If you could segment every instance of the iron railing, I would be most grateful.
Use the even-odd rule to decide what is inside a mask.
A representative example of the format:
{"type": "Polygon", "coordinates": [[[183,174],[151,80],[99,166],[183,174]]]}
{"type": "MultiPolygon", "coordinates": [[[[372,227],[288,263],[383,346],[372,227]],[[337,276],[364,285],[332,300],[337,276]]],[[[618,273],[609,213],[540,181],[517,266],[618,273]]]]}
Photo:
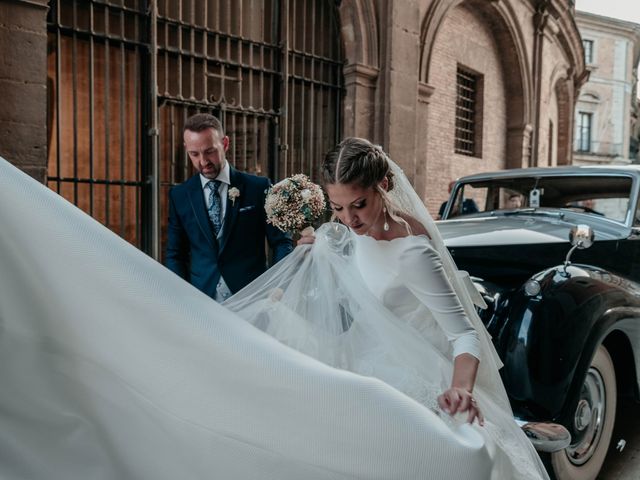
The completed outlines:
{"type": "Polygon", "coordinates": [[[188,115],[206,110],[219,116],[231,141],[227,159],[238,169],[270,177],[274,181],[300,171],[317,179],[319,159],[339,138],[341,130],[342,55],[336,3],[327,0],[51,0],[48,22],[49,38],[49,122],[50,142],[48,185],[155,258],[159,258],[166,221],[168,189],[193,174],[182,144],[181,129],[188,115]]]}

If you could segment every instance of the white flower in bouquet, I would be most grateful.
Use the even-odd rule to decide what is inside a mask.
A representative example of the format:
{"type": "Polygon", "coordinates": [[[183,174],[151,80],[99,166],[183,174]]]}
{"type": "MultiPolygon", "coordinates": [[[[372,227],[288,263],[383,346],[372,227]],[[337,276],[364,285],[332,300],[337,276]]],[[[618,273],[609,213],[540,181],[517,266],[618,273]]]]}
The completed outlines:
{"type": "Polygon", "coordinates": [[[269,189],[265,202],[265,210],[268,223],[285,232],[297,232],[309,226],[322,215],[326,207],[324,195],[320,186],[310,181],[305,174],[297,174],[278,182],[269,189]]]}

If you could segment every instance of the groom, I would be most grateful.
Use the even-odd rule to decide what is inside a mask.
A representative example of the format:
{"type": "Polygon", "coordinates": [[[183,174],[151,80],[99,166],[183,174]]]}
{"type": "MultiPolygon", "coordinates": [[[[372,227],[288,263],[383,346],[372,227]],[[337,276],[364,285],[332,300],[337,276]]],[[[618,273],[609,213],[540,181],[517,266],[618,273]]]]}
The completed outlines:
{"type": "Polygon", "coordinates": [[[194,168],[198,173],[183,183],[172,188],[169,194],[169,219],[165,263],[168,268],[217,301],[221,302],[256,278],[266,270],[265,237],[273,252],[274,263],[279,261],[293,249],[291,238],[266,222],[264,209],[265,193],[271,184],[267,178],[243,173],[231,167],[224,156],[229,147],[229,139],[225,134],[220,121],[212,115],[200,113],[188,118],[183,129],[184,145],[194,168]]]}

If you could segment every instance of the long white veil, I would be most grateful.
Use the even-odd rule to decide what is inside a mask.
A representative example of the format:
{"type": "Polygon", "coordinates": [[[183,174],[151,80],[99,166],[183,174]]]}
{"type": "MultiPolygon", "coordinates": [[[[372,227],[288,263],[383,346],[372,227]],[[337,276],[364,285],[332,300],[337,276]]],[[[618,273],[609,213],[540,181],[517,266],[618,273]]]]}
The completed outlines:
{"type": "MultiPolygon", "coordinates": [[[[323,363],[287,347],[231,313],[39,183],[0,158],[0,477],[4,479],[54,480],[85,479],[333,479],[490,478],[490,452],[472,428],[449,429],[433,412],[371,375],[360,375],[326,365],[350,361],[349,355],[323,363]]],[[[314,260],[300,249],[276,271],[296,281],[294,266],[314,260]]],[[[343,332],[357,328],[353,316],[358,306],[339,312],[343,332]]],[[[305,299],[312,311],[323,300],[320,292],[305,287],[305,299]]],[[[272,291],[271,302],[287,298],[287,288],[272,291]]],[[[350,305],[347,293],[332,290],[331,298],[346,296],[341,305],[350,305]]],[[[425,361],[440,361],[440,355],[426,352],[425,361]]],[[[373,305],[361,305],[367,315],[374,315],[373,305]]]]}
{"type": "MultiPolygon", "coordinates": [[[[327,223],[318,229],[314,246],[301,246],[268,272],[225,302],[225,306],[287,345],[332,366],[380,379],[438,413],[436,397],[450,385],[453,368],[452,357],[429,331],[401,322],[368,290],[354,260],[359,243],[355,234],[340,223],[327,223]]],[[[531,443],[515,423],[506,393],[498,372],[502,365],[488,334],[476,312],[474,302],[483,303],[477,292],[464,272],[458,271],[427,209],[400,168],[389,159],[395,185],[388,195],[397,211],[409,215],[423,224],[442,260],[445,271],[467,314],[479,333],[481,348],[481,360],[474,394],[489,423],[485,430],[499,451],[508,455],[509,461],[495,457],[493,474],[498,478],[521,478],[530,479],[549,478],[531,443]]],[[[446,415],[439,412],[442,421],[453,423],[446,415]]]]}

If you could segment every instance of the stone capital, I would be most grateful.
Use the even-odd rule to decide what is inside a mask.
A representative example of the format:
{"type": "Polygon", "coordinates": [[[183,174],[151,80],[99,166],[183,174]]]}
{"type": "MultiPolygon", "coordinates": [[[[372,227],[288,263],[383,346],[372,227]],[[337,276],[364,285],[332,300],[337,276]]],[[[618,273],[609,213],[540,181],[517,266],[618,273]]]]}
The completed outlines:
{"type": "Polygon", "coordinates": [[[379,69],[374,67],[358,63],[354,63],[345,66],[343,70],[345,81],[345,86],[349,86],[354,84],[370,88],[374,88],[379,74],[379,69]]]}
{"type": "Polygon", "coordinates": [[[426,83],[419,81],[418,84],[418,101],[424,103],[430,103],[430,99],[433,94],[435,90],[435,87],[426,83]]]}

